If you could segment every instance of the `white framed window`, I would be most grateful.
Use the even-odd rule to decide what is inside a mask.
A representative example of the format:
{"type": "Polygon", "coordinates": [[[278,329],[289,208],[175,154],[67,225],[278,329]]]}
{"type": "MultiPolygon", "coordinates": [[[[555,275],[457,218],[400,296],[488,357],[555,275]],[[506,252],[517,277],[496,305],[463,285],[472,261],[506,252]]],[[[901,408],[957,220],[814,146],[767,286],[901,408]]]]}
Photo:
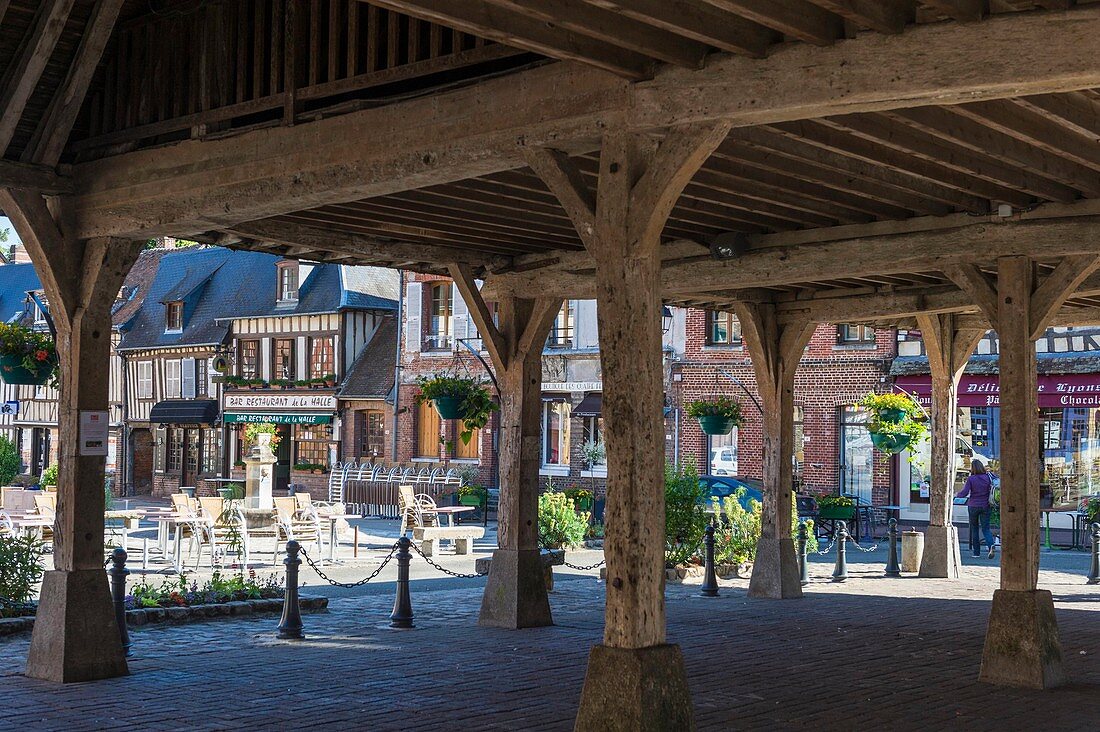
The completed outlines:
{"type": "Polygon", "coordinates": [[[299,278],[299,270],[297,262],[291,261],[278,264],[279,284],[278,300],[282,301],[293,301],[298,300],[299,278]]]}
{"type": "Polygon", "coordinates": [[[561,399],[543,401],[542,448],[542,463],[544,467],[568,467],[570,463],[569,457],[570,407],[568,401],[561,399]]]}
{"type": "Polygon", "coordinates": [[[173,359],[164,361],[165,371],[165,398],[180,398],[181,394],[181,361],[173,359]]]}
{"type": "Polygon", "coordinates": [[[572,348],[574,344],[575,316],[575,303],[571,300],[565,300],[560,311],[556,317],[547,340],[547,347],[565,349],[572,348]]]}
{"type": "Polygon", "coordinates": [[[153,363],[150,361],[139,361],[137,364],[137,399],[153,399],[153,363]]]}
{"type": "Polygon", "coordinates": [[[425,350],[449,350],[451,346],[452,320],[454,312],[453,290],[451,282],[442,282],[430,285],[428,289],[428,298],[429,316],[427,320],[427,331],[425,337],[425,350]]]}
{"type": "Polygon", "coordinates": [[[183,303],[178,301],[176,302],[170,302],[166,304],[166,322],[165,333],[181,333],[183,329],[183,303]]]}

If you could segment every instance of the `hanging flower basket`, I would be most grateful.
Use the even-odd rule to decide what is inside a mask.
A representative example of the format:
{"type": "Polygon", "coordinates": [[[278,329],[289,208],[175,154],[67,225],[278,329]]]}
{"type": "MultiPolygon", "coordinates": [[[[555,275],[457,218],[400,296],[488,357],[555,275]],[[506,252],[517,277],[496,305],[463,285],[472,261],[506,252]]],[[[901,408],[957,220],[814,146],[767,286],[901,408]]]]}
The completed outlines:
{"type": "Polygon", "coordinates": [[[710,398],[692,401],[686,405],[685,410],[688,415],[697,419],[701,429],[706,435],[726,435],[735,427],[742,423],[741,409],[738,402],[725,396],[710,398]]]}
{"type": "Polygon", "coordinates": [[[57,374],[58,362],[55,345],[50,335],[17,325],[0,323],[0,377],[9,384],[42,385],[55,380],[57,374]]]}
{"type": "Polygon", "coordinates": [[[912,442],[912,437],[907,434],[902,434],[879,432],[872,432],[870,434],[873,445],[878,449],[889,454],[898,454],[904,451],[912,442]]]}
{"type": "Polygon", "coordinates": [[[905,418],[907,413],[905,409],[897,408],[882,408],[877,411],[878,419],[883,422],[900,422],[905,418]]]}
{"type": "Polygon", "coordinates": [[[464,416],[462,408],[462,399],[459,397],[447,397],[437,397],[431,401],[442,419],[460,419],[464,416]]]}

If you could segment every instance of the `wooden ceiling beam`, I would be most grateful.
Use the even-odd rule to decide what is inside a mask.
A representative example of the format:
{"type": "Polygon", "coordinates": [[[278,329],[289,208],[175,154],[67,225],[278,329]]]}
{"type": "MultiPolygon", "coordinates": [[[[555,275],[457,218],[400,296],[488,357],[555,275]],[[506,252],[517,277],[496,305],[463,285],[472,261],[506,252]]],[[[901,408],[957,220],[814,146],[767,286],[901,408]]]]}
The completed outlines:
{"type": "Polygon", "coordinates": [[[579,61],[632,80],[650,77],[652,62],[648,57],[548,23],[530,16],[480,0],[370,0],[370,4],[440,24],[515,47],[537,52],[552,58],[579,61]]]}
{"type": "Polygon", "coordinates": [[[1030,110],[1051,120],[1075,133],[1093,139],[1100,137],[1100,100],[1081,93],[1068,93],[1059,95],[1039,95],[1014,99],[1014,104],[1030,110]]]}
{"type": "Polygon", "coordinates": [[[981,19],[987,10],[988,0],[922,0],[923,4],[959,21],[976,21],[981,19]]]}
{"type": "Polygon", "coordinates": [[[742,18],[690,0],[587,0],[590,4],[609,10],[613,10],[625,16],[712,46],[723,51],[758,58],[765,57],[769,45],[777,40],[777,34],[770,29],[742,18]]]}
{"type": "Polygon", "coordinates": [[[0,188],[17,188],[33,190],[45,195],[55,195],[68,194],[73,191],[73,182],[71,178],[59,176],[54,168],[42,165],[37,165],[4,160],[0,160],[0,188]]]}
{"type": "Polygon", "coordinates": [[[840,17],[824,9],[803,0],[703,0],[715,7],[738,15],[761,25],[772,28],[794,38],[819,46],[827,46],[832,44],[843,35],[843,24],[840,17]]]}
{"type": "Polygon", "coordinates": [[[1079,135],[1056,124],[1044,116],[1009,101],[993,101],[958,106],[958,112],[1022,141],[1029,143],[1053,154],[1062,156],[1094,169],[1100,170],[1100,146],[1096,141],[1100,130],[1092,132],[1090,137],[1079,135]]]}
{"type": "Polygon", "coordinates": [[[915,15],[915,3],[911,0],[810,0],[813,4],[830,11],[854,23],[885,34],[897,34],[902,32],[907,24],[913,20],[915,15]]]}
{"type": "Polygon", "coordinates": [[[687,68],[700,68],[708,50],[707,45],[586,3],[581,0],[487,0],[490,4],[513,11],[518,14],[599,40],[648,57],[687,68]]]}
{"type": "Polygon", "coordinates": [[[16,128],[63,31],[75,0],[49,0],[40,4],[38,12],[21,49],[5,74],[0,96],[0,158],[4,154],[14,135],[16,128]]]}

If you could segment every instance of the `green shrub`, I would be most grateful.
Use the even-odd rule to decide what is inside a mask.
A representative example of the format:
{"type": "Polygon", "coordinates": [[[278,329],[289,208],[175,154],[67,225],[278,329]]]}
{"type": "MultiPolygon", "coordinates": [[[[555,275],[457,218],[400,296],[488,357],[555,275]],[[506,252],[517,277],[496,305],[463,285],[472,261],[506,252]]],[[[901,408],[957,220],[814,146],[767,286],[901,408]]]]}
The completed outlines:
{"type": "Polygon", "coordinates": [[[707,489],[700,484],[697,470],[693,463],[688,463],[678,470],[670,463],[666,463],[665,474],[665,530],[665,558],[666,566],[673,566],[684,562],[695,554],[701,543],[708,520],[707,515],[701,504],[707,494],[707,489]]]}
{"type": "MultiPolygon", "coordinates": [[[[744,489],[739,489],[736,495],[724,497],[720,503],[714,499],[712,508],[715,526],[715,561],[719,563],[740,563],[754,560],[761,533],[762,504],[754,499],[749,501],[749,509],[742,506],[739,499],[744,495],[744,489]]],[[[807,552],[818,552],[818,543],[814,533],[814,522],[807,519],[807,552]]],[[[799,521],[796,506],[792,505],[791,520],[792,536],[797,543],[799,521]]]]}
{"type": "Polygon", "coordinates": [[[0,437],[0,485],[10,485],[15,476],[21,472],[22,464],[20,456],[16,447],[10,440],[5,437],[0,437]]]}
{"type": "Polygon", "coordinates": [[[583,542],[588,529],[589,513],[576,511],[572,501],[562,492],[550,491],[539,495],[538,525],[540,545],[547,548],[567,548],[579,545],[583,542]]]}
{"type": "Polygon", "coordinates": [[[0,536],[0,609],[5,605],[17,605],[29,602],[37,593],[37,587],[44,571],[41,560],[45,550],[43,542],[32,536],[20,535],[18,536],[0,536]]]}
{"type": "Polygon", "coordinates": [[[58,486],[58,465],[55,463],[44,470],[41,476],[40,481],[42,486],[58,486]]]}

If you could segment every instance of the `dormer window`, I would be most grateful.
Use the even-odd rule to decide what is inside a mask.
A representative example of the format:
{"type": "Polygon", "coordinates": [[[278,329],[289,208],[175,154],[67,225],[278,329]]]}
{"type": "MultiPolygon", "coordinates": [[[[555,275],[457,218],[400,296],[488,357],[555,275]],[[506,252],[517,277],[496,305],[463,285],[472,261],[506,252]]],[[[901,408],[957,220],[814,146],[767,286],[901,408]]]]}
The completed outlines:
{"type": "Polygon", "coordinates": [[[298,300],[299,275],[298,263],[295,261],[287,261],[278,263],[278,299],[281,301],[294,301],[298,300]]]}
{"type": "Polygon", "coordinates": [[[38,295],[38,302],[31,301],[34,309],[34,321],[36,325],[45,325],[47,321],[46,318],[46,314],[48,310],[48,306],[43,295],[38,295]]]}
{"type": "Polygon", "coordinates": [[[169,333],[178,333],[183,331],[183,302],[171,302],[166,304],[166,324],[165,331],[169,333]]]}

